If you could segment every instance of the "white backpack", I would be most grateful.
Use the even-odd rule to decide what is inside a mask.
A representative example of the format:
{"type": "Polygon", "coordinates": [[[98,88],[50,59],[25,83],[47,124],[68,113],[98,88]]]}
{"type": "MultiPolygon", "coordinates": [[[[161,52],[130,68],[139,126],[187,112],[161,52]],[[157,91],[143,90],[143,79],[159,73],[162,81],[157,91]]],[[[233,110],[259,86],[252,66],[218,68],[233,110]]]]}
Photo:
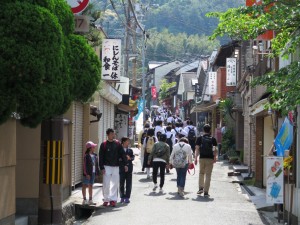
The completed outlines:
{"type": "Polygon", "coordinates": [[[183,149],[183,148],[185,144],[181,145],[179,144],[180,149],[177,151],[175,153],[173,157],[173,163],[172,165],[176,168],[184,168],[186,164],[186,160],[187,156],[186,152],[183,149]]]}

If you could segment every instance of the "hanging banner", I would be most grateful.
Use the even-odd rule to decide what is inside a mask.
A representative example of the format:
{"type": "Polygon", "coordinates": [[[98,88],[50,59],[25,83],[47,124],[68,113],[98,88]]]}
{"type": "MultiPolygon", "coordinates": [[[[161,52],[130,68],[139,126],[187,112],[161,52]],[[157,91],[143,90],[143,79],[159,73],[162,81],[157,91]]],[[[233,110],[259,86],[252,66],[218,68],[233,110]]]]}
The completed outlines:
{"type": "Polygon", "coordinates": [[[138,108],[138,114],[133,118],[137,121],[140,115],[143,111],[144,105],[144,99],[140,99],[139,101],[138,108]]]}
{"type": "Polygon", "coordinates": [[[288,118],[286,117],[275,139],[274,143],[276,150],[277,156],[279,156],[283,157],[284,155],[285,150],[288,150],[290,147],[293,141],[293,126],[288,118]]]}
{"type": "Polygon", "coordinates": [[[226,58],[226,86],[236,86],[237,77],[236,64],[236,58],[226,58]]]}
{"type": "Polygon", "coordinates": [[[282,204],[283,202],[283,190],[284,186],[283,165],[283,157],[267,157],[266,163],[267,171],[266,195],[266,199],[268,203],[278,204],[282,204]]]}
{"type": "Polygon", "coordinates": [[[217,72],[209,72],[208,75],[209,76],[208,79],[209,79],[208,82],[208,87],[209,93],[207,94],[212,95],[216,95],[217,93],[217,72]]]}
{"type": "Polygon", "coordinates": [[[156,86],[152,86],[151,88],[151,92],[152,98],[153,100],[157,99],[157,91],[156,86]]]}
{"type": "Polygon", "coordinates": [[[120,68],[121,50],[121,40],[119,39],[104,39],[102,45],[102,79],[108,81],[118,81],[120,80],[121,72],[120,68]]]}

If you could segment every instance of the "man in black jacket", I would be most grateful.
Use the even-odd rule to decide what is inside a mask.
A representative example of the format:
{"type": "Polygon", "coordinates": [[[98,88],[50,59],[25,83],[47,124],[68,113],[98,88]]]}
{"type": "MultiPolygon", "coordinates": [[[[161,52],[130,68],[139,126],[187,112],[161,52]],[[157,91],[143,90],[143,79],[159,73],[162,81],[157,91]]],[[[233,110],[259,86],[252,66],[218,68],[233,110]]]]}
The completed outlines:
{"type": "Polygon", "coordinates": [[[124,151],[122,146],[119,141],[115,140],[115,133],[113,129],[109,128],[106,132],[107,136],[107,141],[105,141],[101,144],[99,152],[99,166],[101,171],[103,175],[103,193],[104,201],[103,206],[108,206],[109,205],[115,208],[118,196],[119,176],[119,166],[124,164],[124,170],[126,171],[128,170],[127,163],[127,159],[124,151]]]}
{"type": "Polygon", "coordinates": [[[132,161],[133,161],[135,157],[133,153],[133,150],[129,148],[130,140],[128,137],[123,137],[121,140],[121,142],[122,146],[127,158],[127,162],[126,166],[128,167],[128,171],[126,173],[125,170],[125,166],[123,165],[120,166],[120,191],[121,203],[130,203],[130,198],[132,186],[132,178],[133,166],[132,161]]]}

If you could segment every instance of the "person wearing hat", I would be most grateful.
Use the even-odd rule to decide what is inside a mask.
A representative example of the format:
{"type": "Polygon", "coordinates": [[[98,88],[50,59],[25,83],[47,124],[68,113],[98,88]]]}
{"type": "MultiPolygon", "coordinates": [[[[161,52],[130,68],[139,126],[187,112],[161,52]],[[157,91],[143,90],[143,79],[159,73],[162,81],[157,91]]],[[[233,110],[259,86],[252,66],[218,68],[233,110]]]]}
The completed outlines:
{"type": "Polygon", "coordinates": [[[165,177],[165,169],[168,168],[169,164],[170,152],[170,148],[168,144],[166,142],[167,138],[166,134],[161,134],[159,137],[159,142],[155,143],[150,154],[148,158],[148,164],[150,165],[152,158],[153,160],[153,180],[154,186],[153,190],[154,192],[157,188],[157,181],[158,169],[160,169],[160,192],[164,191],[163,190],[164,183],[165,177]]]}
{"type": "Polygon", "coordinates": [[[89,140],[86,144],[86,149],[84,157],[83,168],[83,183],[82,185],[83,205],[95,205],[95,204],[92,199],[93,193],[93,185],[95,180],[95,176],[98,176],[100,171],[99,170],[98,161],[98,157],[96,153],[95,152],[95,147],[98,145],[89,140]],[[89,200],[87,200],[86,195],[86,189],[88,186],[89,200]]]}

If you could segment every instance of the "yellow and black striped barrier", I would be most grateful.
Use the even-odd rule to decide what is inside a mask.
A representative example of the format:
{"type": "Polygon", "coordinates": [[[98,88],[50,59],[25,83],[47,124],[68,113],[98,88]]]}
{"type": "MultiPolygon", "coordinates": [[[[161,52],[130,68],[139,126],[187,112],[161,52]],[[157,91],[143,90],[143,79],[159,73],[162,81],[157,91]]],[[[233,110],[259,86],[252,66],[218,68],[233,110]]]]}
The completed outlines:
{"type": "Polygon", "coordinates": [[[43,179],[43,183],[48,184],[62,184],[62,180],[63,173],[62,175],[63,163],[63,151],[64,147],[63,145],[63,141],[59,141],[53,140],[52,141],[48,140],[44,142],[44,158],[43,179]]]}

